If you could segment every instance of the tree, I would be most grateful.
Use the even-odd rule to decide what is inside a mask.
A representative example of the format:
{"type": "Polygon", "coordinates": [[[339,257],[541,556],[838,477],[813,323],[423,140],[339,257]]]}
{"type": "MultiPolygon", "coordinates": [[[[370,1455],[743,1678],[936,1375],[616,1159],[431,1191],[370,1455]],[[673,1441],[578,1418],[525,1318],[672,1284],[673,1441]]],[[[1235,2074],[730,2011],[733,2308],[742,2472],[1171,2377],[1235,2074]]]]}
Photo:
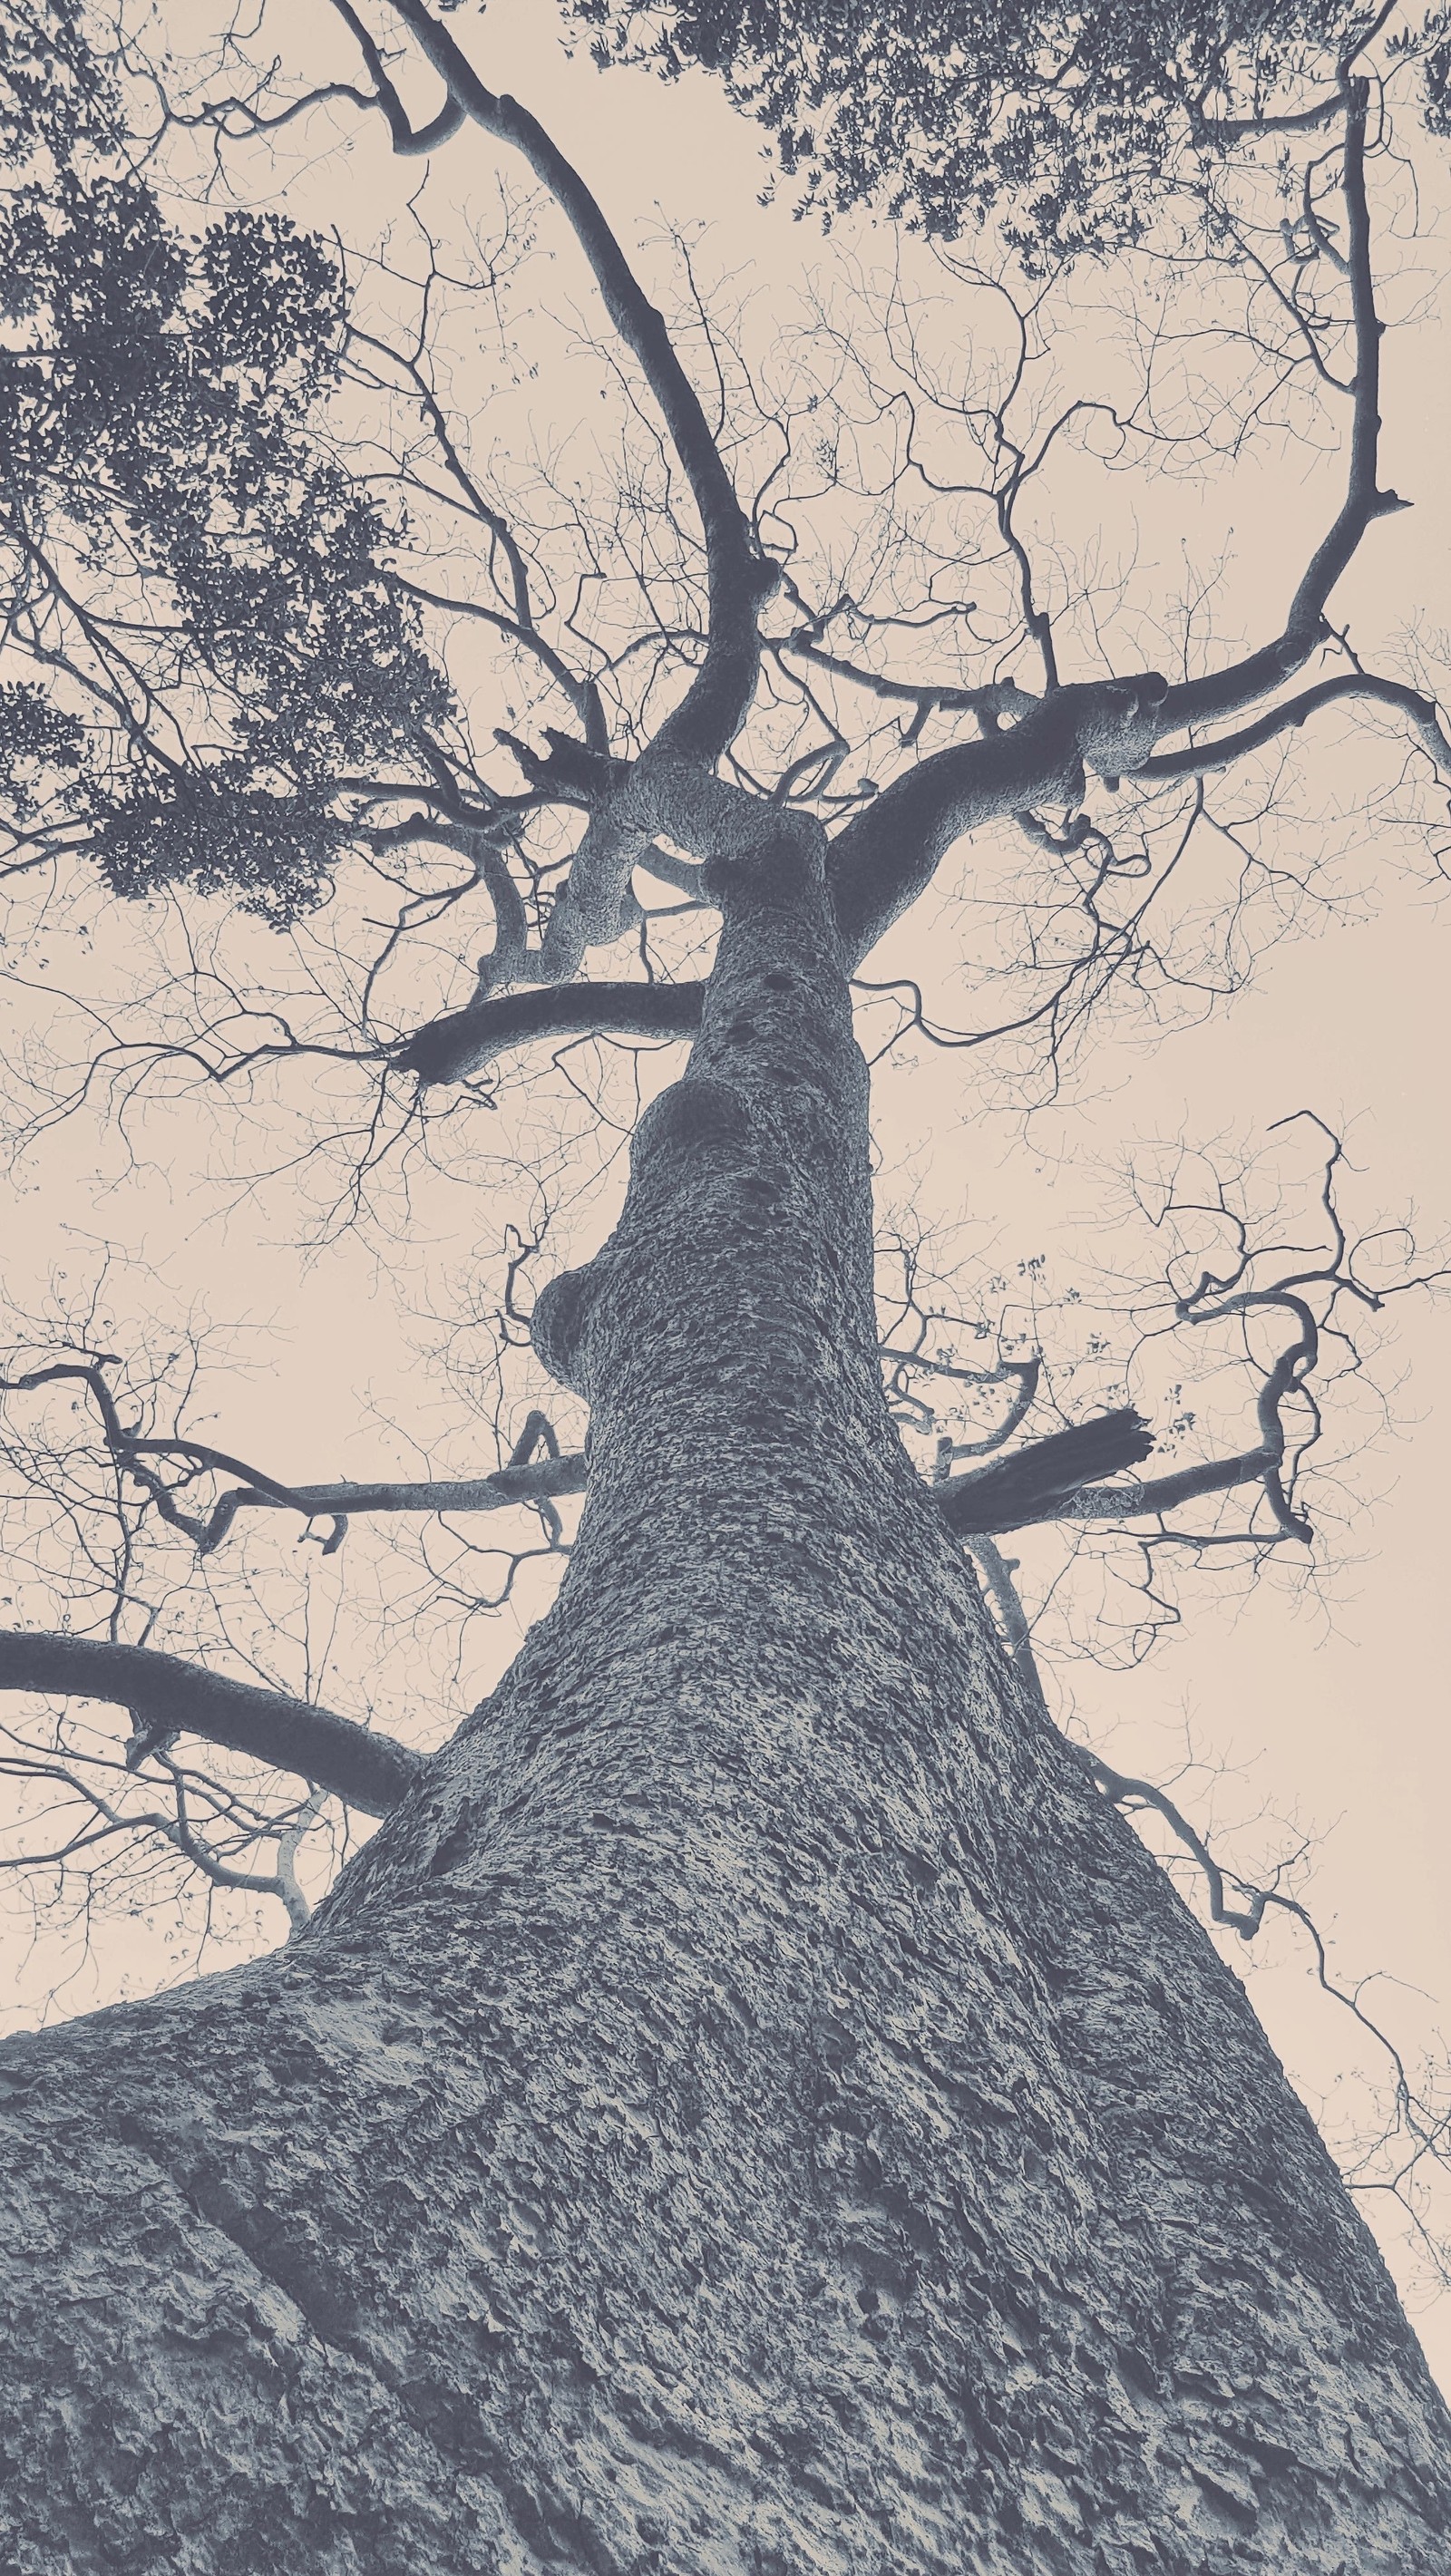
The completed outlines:
{"type": "MultiPolygon", "coordinates": [[[[534,1297],[529,1347],[560,1395],[470,1487],[288,1487],[170,1414],[172,1366],[110,1353],[99,1308],[18,1353],[7,1402],[78,1404],[81,1437],[27,1414],[31,1483],[82,1543],[99,1634],[9,1632],[0,1682],[129,1707],[131,1771],[171,1799],[152,1826],[207,1860],[176,1733],[276,1763],[384,1821],[282,1953],[12,2045],[2,2062],[20,2228],[5,2295],[30,2404],[7,2453],[7,2548],[18,2567],[610,2567],[1435,2568],[1450,2512],[1444,2414],[1376,2253],[1234,1979],[1117,1810],[1117,1788],[1049,1722],[990,1541],[1045,1514],[1177,1534],[1182,1507],[1235,1496],[1240,1548],[1300,1546],[1324,1345],[1413,1272],[1342,1227],[1332,1136],[1312,1196],[1320,1232],[1255,1232],[1231,1180],[1170,1282],[1177,1326],[1240,1332],[1258,1392],[1250,1440],[1146,1475],[1152,1430],[1124,1403],[932,1480],[913,1465],[893,1412],[961,1451],[1028,1429],[1043,1371],[1011,1341],[989,1358],[999,1417],[960,1442],[920,1391],[966,1368],[903,1247],[904,1308],[880,1349],[865,1061],[853,1034],[852,979],[965,838],[1008,826],[1028,861],[1019,997],[990,1031],[1020,1081],[1062,1079],[1092,1008],[1190,976],[1157,920],[1220,778],[1346,707],[1395,728],[1412,808],[1440,821],[1451,745],[1420,681],[1365,668],[1329,620],[1334,587],[1394,497],[1377,477],[1379,337],[1367,148],[1384,134],[1372,73],[1347,63],[1296,167],[1248,144],[1161,272],[1237,281],[1261,409],[1338,378],[1351,421],[1343,496],[1272,637],[1174,681],[1135,662],[1078,677],[1022,527],[1036,480],[1085,419],[1126,443],[1171,440],[1153,371],[1139,412],[1066,406],[1020,439],[1015,401],[1043,343],[1041,292],[970,260],[942,273],[1008,315],[1008,357],[987,400],[961,400],[907,305],[905,398],[821,317],[826,380],[770,402],[723,329],[670,330],[579,175],[425,0],[394,0],[395,52],[340,0],[349,55],[323,79],[166,80],[148,154],[111,113],[30,121],[8,238],[11,870],[79,869],[186,927],[186,974],[109,1013],[78,1086],[257,1085],[279,1068],[366,1098],[361,1155],[494,1109],[508,1050],[591,1031],[691,1046],[633,1123],[628,1192],[607,1240],[534,1297]],[[229,153],[332,112],[382,119],[406,158],[482,133],[523,157],[585,260],[643,436],[587,519],[560,463],[506,495],[479,464],[447,393],[449,294],[493,293],[523,213],[471,271],[429,245],[420,281],[253,214],[178,227],[155,175],[190,133],[229,153]],[[137,1532],[216,1559],[243,1522],[533,1502],[545,1519],[586,1486],[560,1597],[487,1701],[430,1757],[297,1699],[188,1666],[133,1634],[137,1532]],[[291,993],[240,985],[206,907],[223,888],[275,929],[323,923],[291,993]],[[493,916],[472,989],[424,1004],[409,934],[469,918],[493,916]],[[435,618],[484,630],[509,723],[486,751],[435,618]],[[895,496],[933,490],[933,406],[976,446],[937,523],[895,496]],[[884,487],[872,446],[905,402],[908,429],[884,487]],[[986,1540],[1005,1644],[961,1539],[986,1540]],[[701,354],[718,366],[720,427],[697,390],[701,354]],[[894,502],[851,528],[855,483],[894,502]],[[363,937],[383,877],[396,918],[363,937]]],[[[506,1318],[540,1246],[517,1236],[506,1258],[506,1318]]],[[[1212,385],[1193,434],[1227,435],[1212,385]]]]}

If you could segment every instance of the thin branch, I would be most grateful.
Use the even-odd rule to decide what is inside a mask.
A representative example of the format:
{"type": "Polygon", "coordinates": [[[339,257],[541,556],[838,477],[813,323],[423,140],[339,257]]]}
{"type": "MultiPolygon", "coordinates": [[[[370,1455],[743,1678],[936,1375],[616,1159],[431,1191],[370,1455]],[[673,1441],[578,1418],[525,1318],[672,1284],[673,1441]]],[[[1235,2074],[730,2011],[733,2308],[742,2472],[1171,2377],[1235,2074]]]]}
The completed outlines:
{"type": "Polygon", "coordinates": [[[1369,81],[1347,79],[1344,88],[1346,127],[1343,148],[1343,182],[1349,242],[1348,266],[1355,351],[1352,426],[1346,496],[1328,532],[1315,551],[1292,598],[1280,636],[1228,669],[1170,687],[1162,711],[1164,730],[1197,724],[1237,711],[1284,682],[1309,656],[1325,635],[1324,612],[1331,593],[1375,519],[1408,506],[1396,493],[1377,488],[1381,326],[1376,308],[1365,165],[1369,81]]]}
{"type": "Polygon", "coordinates": [[[1150,1782],[1120,1774],[1094,1754],[1086,1757],[1096,1782],[1113,1804],[1122,1806],[1131,1801],[1149,1807],[1162,1816],[1199,1865],[1205,1881],[1211,1918],[1215,1924],[1236,1930],[1247,1941],[1259,1932],[1267,1904],[1272,1901],[1271,1891],[1247,1890],[1251,1902],[1243,1910],[1226,1903],[1224,1875],[1205,1842],[1166,1793],[1150,1782]]]}

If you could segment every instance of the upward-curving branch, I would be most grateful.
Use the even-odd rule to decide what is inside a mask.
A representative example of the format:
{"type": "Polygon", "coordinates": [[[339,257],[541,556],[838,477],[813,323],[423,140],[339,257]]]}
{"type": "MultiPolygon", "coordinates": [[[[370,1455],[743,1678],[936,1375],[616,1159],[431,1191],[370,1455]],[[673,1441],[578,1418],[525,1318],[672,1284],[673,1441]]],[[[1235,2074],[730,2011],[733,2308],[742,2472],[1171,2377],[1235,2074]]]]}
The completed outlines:
{"type": "MultiPolygon", "coordinates": [[[[563,212],[592,270],[611,322],[645,374],[699,512],[709,567],[707,653],[683,700],[658,730],[656,749],[671,756],[715,760],[738,730],[754,690],[759,661],[758,608],[776,586],[777,570],[758,551],[697,395],[676,353],[663,318],[646,297],[596,198],[536,118],[515,99],[489,90],[450,31],[421,0],[390,0],[448,93],[451,133],[464,118],[520,152],[563,212]]],[[[347,0],[334,0],[355,35],[360,25],[347,0]]],[[[386,115],[391,84],[382,84],[379,101],[386,115]]],[[[395,148],[420,149],[412,136],[400,148],[395,128],[395,148]]]]}

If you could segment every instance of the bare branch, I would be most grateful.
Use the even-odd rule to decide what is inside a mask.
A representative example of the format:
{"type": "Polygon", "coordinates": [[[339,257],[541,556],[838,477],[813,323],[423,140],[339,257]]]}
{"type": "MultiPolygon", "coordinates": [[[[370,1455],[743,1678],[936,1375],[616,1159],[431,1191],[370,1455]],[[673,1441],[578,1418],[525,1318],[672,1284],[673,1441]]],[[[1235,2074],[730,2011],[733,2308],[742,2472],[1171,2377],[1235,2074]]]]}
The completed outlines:
{"type": "Polygon", "coordinates": [[[1153,1447],[1153,1435],[1135,1409],[1127,1407],[1047,1437],[937,1488],[938,1505],[949,1527],[961,1535],[1008,1530],[1037,1520],[1060,1517],[1085,1487],[1143,1459],[1153,1447]]]}
{"type": "Polygon", "coordinates": [[[406,156],[423,156],[450,138],[465,123],[465,110],[451,95],[437,115],[423,128],[413,131],[397,91],[387,73],[381,55],[367,29],[347,0],[333,0],[333,5],[354,36],[376,86],[377,102],[387,121],[395,153],[406,156]]]}
{"type": "Polygon", "coordinates": [[[485,131],[519,150],[564,213],[589,263],[612,323],[643,369],[700,513],[708,565],[709,623],[707,653],[683,700],[659,729],[656,746],[671,756],[712,760],[725,749],[741,723],[754,689],[759,661],[757,610],[776,585],[777,569],[760,558],[700,403],[671,342],[666,323],[643,292],[592,193],[536,119],[514,99],[490,92],[450,33],[419,0],[392,0],[392,4],[447,87],[452,105],[485,131]]]}
{"type": "Polygon", "coordinates": [[[483,1069],[506,1047],[556,1035],[611,1031],[666,1041],[694,1037],[699,1026],[703,985],[696,983],[675,985],[580,982],[536,987],[499,997],[488,996],[426,1025],[399,1048],[392,1059],[397,1070],[415,1074],[423,1084],[458,1082],[483,1069]]]}
{"type": "MultiPolygon", "coordinates": [[[[1132,1519],[1149,1515],[1162,1516],[1190,1501],[1262,1480],[1277,1461],[1267,1447],[1261,1447],[1192,1466],[1156,1479],[1134,1481],[1112,1487],[1087,1486],[1063,1498],[1056,1512],[1034,1515],[1089,1521],[1132,1519]]],[[[1297,1525],[1296,1535],[1307,1534],[1297,1525]]]]}
{"type": "Polygon", "coordinates": [[[109,1702],[128,1709],[147,1734],[191,1733],[297,1774],[369,1813],[383,1814],[396,1805],[427,1768],[424,1757],[341,1716],[283,1694],[208,1673],[176,1657],[146,1648],[58,1634],[0,1630],[0,1689],[59,1694],[109,1702]]]}
{"type": "Polygon", "coordinates": [[[1441,775],[1451,778],[1451,741],[1441,724],[1436,704],[1407,685],[1359,671],[1329,677],[1280,705],[1232,735],[1147,759],[1132,774],[1146,782],[1201,775],[1227,768],[1289,730],[1299,728],[1324,707],[1343,699],[1366,699],[1392,706],[1408,718],[1441,775]]]}
{"type": "Polygon", "coordinates": [[[1083,794],[1086,768],[1115,778],[1142,765],[1162,727],[1166,682],[1154,672],[1127,679],[1069,685],[1055,690],[1008,728],[928,756],[889,786],[831,842],[829,877],[837,922],[853,968],[927,887],[947,850],[962,836],[991,822],[1046,804],[1075,805],[1083,794]]]}
{"type": "Polygon", "coordinates": [[[1150,1807],[1161,1815],[1198,1863],[1206,1885],[1211,1919],[1218,1925],[1238,1931],[1244,1940],[1252,1939],[1261,1928],[1266,1905],[1271,1901],[1269,1891],[1251,1890],[1248,1908],[1235,1908],[1226,1902],[1224,1874],[1206,1844],[1168,1795],[1152,1783],[1118,1773],[1094,1754],[1087,1761],[1099,1786],[1114,1805],[1134,1804],[1150,1807]]]}
{"type": "Polygon", "coordinates": [[[1170,687],[1161,715],[1165,731],[1212,720],[1243,708],[1281,684],[1308,658],[1325,635],[1324,613],[1331,593],[1374,520],[1408,506],[1396,493],[1378,489],[1380,342],[1383,327],[1376,309],[1369,212],[1365,175],[1366,133],[1371,84],[1363,79],[1346,80],[1343,173],[1349,240],[1348,266],[1355,351],[1352,428],[1346,496],[1328,532],[1315,552],[1291,600],[1282,631],[1275,640],[1222,671],[1170,687]]]}
{"type": "Polygon", "coordinates": [[[582,1452],[570,1452],[534,1462],[514,1462],[483,1477],[366,1483],[339,1481],[284,1489],[259,1483],[234,1489],[220,1497],[207,1526],[205,1548],[208,1553],[221,1544],[239,1510],[250,1507],[294,1510],[308,1519],[330,1517],[337,1521],[374,1513],[471,1513],[542,1504],[586,1490],[587,1462],[582,1452]]]}

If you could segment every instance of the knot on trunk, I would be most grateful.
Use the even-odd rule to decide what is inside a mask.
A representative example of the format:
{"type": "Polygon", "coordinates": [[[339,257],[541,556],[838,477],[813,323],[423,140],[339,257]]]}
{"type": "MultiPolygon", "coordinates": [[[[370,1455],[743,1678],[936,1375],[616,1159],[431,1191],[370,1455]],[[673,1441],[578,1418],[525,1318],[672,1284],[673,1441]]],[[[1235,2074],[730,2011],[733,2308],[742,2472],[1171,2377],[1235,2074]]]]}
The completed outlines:
{"type": "MultiPolygon", "coordinates": [[[[657,1097],[638,1122],[631,1143],[632,1180],[627,1209],[652,1196],[651,1183],[657,1166],[663,1167],[663,1185],[668,1198],[683,1182],[682,1163],[737,1165],[749,1158],[755,1143],[753,1123],[744,1101],[730,1085],[707,1077],[688,1075],[657,1097]]],[[[625,1256],[612,1238],[587,1265],[561,1273],[540,1291],[531,1317],[531,1336],[537,1356],[554,1380],[591,1401],[591,1346],[603,1295],[625,1256]]]]}
{"type": "Polygon", "coordinates": [[[589,1400],[589,1323],[599,1285],[603,1252],[591,1264],[561,1273],[541,1290],[534,1307],[530,1328],[534,1349],[546,1371],[560,1384],[589,1400]]]}
{"type": "Polygon", "coordinates": [[[631,1142],[632,1171],[639,1177],[654,1158],[663,1154],[710,1155],[738,1152],[752,1142],[752,1120],[742,1097],[732,1086],[709,1077],[687,1075],[653,1101],[639,1121],[631,1142]]]}

